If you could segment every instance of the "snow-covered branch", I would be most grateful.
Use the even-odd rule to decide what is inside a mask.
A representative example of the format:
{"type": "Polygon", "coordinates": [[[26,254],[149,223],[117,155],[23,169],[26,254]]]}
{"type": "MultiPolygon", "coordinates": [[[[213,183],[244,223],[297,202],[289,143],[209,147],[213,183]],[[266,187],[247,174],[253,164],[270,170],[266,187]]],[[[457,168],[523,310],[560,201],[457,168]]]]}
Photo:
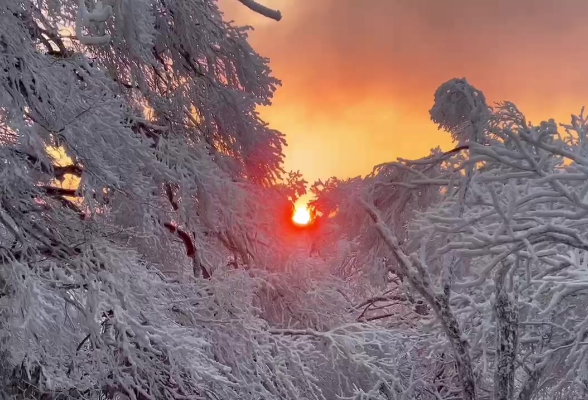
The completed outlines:
{"type": "Polygon", "coordinates": [[[102,1],[98,0],[94,5],[94,9],[90,12],[86,6],[86,0],[78,0],[78,9],[75,27],[76,35],[82,44],[87,45],[104,45],[109,43],[111,39],[110,34],[87,35],[83,33],[84,28],[91,28],[98,27],[106,22],[112,15],[112,6],[109,5],[103,6],[102,1]]]}
{"type": "Polygon", "coordinates": [[[428,303],[437,315],[452,346],[454,353],[462,387],[463,399],[474,400],[476,396],[475,382],[468,341],[464,337],[460,326],[449,305],[449,300],[445,294],[435,293],[430,283],[426,270],[418,256],[414,255],[409,256],[404,253],[399,244],[397,239],[386,225],[375,208],[363,199],[359,199],[365,210],[369,214],[382,238],[396,257],[401,276],[406,277],[414,288],[428,303]]]}

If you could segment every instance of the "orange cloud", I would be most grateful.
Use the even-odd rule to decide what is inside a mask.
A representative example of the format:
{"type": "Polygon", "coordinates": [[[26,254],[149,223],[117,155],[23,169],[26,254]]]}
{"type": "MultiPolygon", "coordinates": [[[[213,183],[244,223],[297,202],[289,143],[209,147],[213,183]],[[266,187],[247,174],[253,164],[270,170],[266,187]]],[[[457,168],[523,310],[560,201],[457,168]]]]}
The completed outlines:
{"type": "Polygon", "coordinates": [[[588,32],[588,26],[583,20],[588,11],[588,3],[574,0],[499,0],[488,2],[465,0],[259,0],[265,5],[282,11],[283,21],[275,22],[256,15],[234,0],[220,0],[227,17],[239,24],[252,24],[256,29],[251,34],[251,42],[257,51],[270,58],[275,75],[283,81],[272,107],[262,110],[262,116],[273,126],[286,134],[289,146],[285,151],[287,169],[300,169],[308,181],[334,175],[345,177],[368,173],[373,165],[400,157],[420,157],[438,144],[447,149],[451,144],[448,135],[438,131],[429,120],[428,111],[432,104],[433,94],[439,84],[453,77],[464,77],[484,92],[490,101],[509,100],[514,102],[534,121],[553,117],[567,123],[571,112],[577,113],[588,100],[588,49],[583,44],[588,32]]]}

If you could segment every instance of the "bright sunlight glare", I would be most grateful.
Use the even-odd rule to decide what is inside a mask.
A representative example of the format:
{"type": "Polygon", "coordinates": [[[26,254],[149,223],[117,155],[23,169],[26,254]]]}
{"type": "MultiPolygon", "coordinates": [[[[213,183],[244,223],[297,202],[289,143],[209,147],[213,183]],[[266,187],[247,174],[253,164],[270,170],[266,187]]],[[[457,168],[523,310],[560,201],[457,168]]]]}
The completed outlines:
{"type": "Polygon", "coordinates": [[[309,211],[305,206],[301,206],[303,207],[296,208],[295,212],[292,218],[293,222],[297,224],[298,225],[305,225],[309,224],[311,220],[311,216],[309,211]]]}

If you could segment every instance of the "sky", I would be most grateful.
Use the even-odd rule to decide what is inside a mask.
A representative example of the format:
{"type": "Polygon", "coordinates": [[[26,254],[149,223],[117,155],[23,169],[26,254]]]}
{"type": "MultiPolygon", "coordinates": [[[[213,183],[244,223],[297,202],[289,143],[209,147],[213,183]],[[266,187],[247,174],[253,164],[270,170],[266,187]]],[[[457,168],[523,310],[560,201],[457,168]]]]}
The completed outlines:
{"type": "Polygon", "coordinates": [[[454,77],[465,78],[484,93],[489,102],[508,100],[513,102],[535,123],[551,118],[567,123],[588,101],[588,25],[584,22],[588,11],[588,2],[577,0],[259,0],[263,5],[281,10],[283,18],[279,23],[257,15],[235,0],[219,0],[227,19],[254,27],[250,40],[255,50],[269,59],[274,75],[282,81],[271,107],[260,110],[263,118],[274,128],[284,133],[289,144],[285,151],[285,169],[301,171],[309,182],[334,176],[346,178],[369,173],[374,165],[399,158],[425,157],[436,145],[449,150],[452,144],[448,135],[438,130],[428,117],[435,90],[442,83],[454,77]]]}

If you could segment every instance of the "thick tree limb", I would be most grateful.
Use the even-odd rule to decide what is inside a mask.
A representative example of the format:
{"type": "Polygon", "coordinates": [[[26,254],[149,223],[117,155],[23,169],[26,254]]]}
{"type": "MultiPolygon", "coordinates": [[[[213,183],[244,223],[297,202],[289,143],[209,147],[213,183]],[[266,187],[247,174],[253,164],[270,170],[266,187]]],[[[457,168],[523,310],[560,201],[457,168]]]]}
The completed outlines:
{"type": "Polygon", "coordinates": [[[253,0],[237,0],[247,7],[253,11],[273,20],[280,21],[282,16],[280,11],[271,9],[260,4],[253,0]]]}
{"type": "MultiPolygon", "coordinates": [[[[210,279],[210,274],[204,266],[201,261],[196,248],[191,237],[188,233],[169,223],[164,223],[164,226],[172,233],[177,235],[182,241],[186,249],[186,255],[193,261],[193,273],[195,277],[200,275],[206,279],[210,279]]],[[[175,199],[173,192],[173,186],[169,183],[165,183],[165,189],[166,195],[174,211],[178,211],[179,205],[175,199]]]]}
{"type": "Polygon", "coordinates": [[[496,341],[496,364],[494,384],[494,396],[495,400],[510,400],[514,397],[515,387],[514,383],[515,375],[515,370],[518,341],[518,308],[516,299],[508,293],[505,284],[505,278],[511,266],[505,262],[498,270],[495,277],[495,292],[496,298],[494,306],[496,317],[496,330],[497,334],[496,341]]]}
{"type": "Polygon", "coordinates": [[[199,257],[192,239],[189,234],[170,223],[164,223],[163,225],[172,233],[179,237],[182,241],[186,249],[186,255],[192,260],[193,264],[193,272],[195,277],[201,275],[205,279],[210,279],[210,274],[203,265],[199,257]]]}

